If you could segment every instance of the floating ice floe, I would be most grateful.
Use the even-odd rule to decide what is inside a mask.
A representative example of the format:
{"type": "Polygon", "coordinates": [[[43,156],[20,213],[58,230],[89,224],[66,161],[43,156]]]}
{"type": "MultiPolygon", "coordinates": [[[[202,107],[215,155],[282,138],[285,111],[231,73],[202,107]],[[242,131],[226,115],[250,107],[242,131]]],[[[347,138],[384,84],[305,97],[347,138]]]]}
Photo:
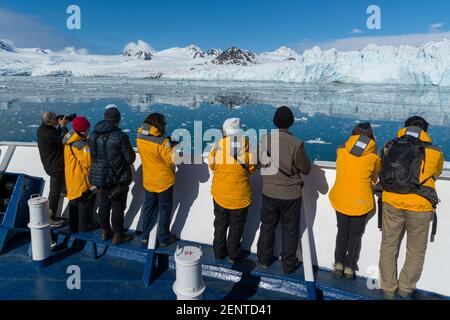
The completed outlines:
{"type": "Polygon", "coordinates": [[[450,162],[444,162],[444,169],[446,170],[450,170],[450,162]]]}
{"type": "Polygon", "coordinates": [[[299,118],[295,118],[293,119],[297,122],[307,122],[308,120],[308,118],[306,117],[303,117],[299,118]]]}
{"type": "Polygon", "coordinates": [[[324,141],[320,138],[316,138],[318,139],[311,140],[304,142],[307,144],[316,144],[325,145],[329,145],[332,143],[324,141]]]}

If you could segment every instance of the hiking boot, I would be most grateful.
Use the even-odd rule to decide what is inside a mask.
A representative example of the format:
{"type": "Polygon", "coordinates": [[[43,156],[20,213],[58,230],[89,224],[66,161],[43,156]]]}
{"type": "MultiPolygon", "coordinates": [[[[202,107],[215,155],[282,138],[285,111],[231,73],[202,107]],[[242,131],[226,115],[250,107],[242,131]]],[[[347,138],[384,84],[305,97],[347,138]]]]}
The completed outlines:
{"type": "Polygon", "coordinates": [[[342,264],[340,263],[336,263],[332,272],[332,274],[333,278],[337,279],[341,279],[344,275],[344,268],[342,264]]]}
{"type": "Polygon", "coordinates": [[[401,291],[403,290],[398,290],[398,295],[401,300],[413,300],[413,293],[407,292],[401,291]]]}
{"type": "Polygon", "coordinates": [[[102,231],[101,240],[106,241],[108,241],[112,239],[113,237],[112,231],[110,230],[104,230],[102,231]]]}
{"type": "Polygon", "coordinates": [[[171,235],[168,241],[160,243],[160,246],[164,248],[170,246],[172,244],[177,242],[178,240],[177,236],[171,235]]]}
{"type": "Polygon", "coordinates": [[[344,276],[346,279],[353,280],[355,278],[355,274],[353,270],[349,268],[346,267],[344,270],[344,276]]]}
{"type": "Polygon", "coordinates": [[[395,300],[396,298],[395,292],[383,291],[385,301],[386,300],[395,300]]]}
{"type": "Polygon", "coordinates": [[[286,275],[289,275],[293,273],[298,270],[298,269],[300,266],[300,262],[296,262],[298,263],[293,267],[285,267],[283,264],[283,270],[286,275]]]}
{"type": "Polygon", "coordinates": [[[228,260],[229,263],[234,264],[238,262],[242,259],[242,255],[240,255],[236,257],[229,257],[228,260]]]}
{"type": "Polygon", "coordinates": [[[258,265],[262,267],[264,269],[269,269],[271,265],[269,262],[264,262],[258,259],[258,265]]]}
{"type": "Polygon", "coordinates": [[[56,219],[51,219],[49,220],[49,224],[51,228],[56,228],[61,227],[64,223],[64,221],[62,220],[58,220],[55,218],[56,219]]]}
{"type": "Polygon", "coordinates": [[[122,232],[123,233],[118,233],[113,236],[112,244],[115,245],[119,245],[130,241],[134,239],[134,236],[129,234],[124,233],[122,232]]]}

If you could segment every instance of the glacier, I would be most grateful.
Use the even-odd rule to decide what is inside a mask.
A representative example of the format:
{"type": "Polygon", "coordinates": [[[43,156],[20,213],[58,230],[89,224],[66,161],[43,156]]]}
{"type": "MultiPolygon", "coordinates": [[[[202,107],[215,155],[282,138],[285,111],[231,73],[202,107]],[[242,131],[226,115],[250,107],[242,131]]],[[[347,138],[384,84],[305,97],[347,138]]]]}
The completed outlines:
{"type": "Polygon", "coordinates": [[[281,82],[304,83],[389,84],[436,86],[450,86],[450,40],[444,40],[437,42],[431,42],[414,47],[410,46],[402,46],[398,47],[370,45],[360,51],[340,51],[333,49],[325,50],[315,47],[300,54],[289,48],[283,47],[273,52],[255,54],[257,63],[247,65],[233,64],[215,64],[216,54],[207,54],[198,47],[193,45],[183,48],[172,48],[157,52],[152,50],[147,54],[135,48],[146,47],[138,43],[131,45],[131,50],[121,55],[100,55],[90,54],[84,50],[67,50],[60,52],[38,49],[18,49],[6,44],[0,46],[0,76],[89,77],[120,77],[174,80],[272,81],[281,82]]]}

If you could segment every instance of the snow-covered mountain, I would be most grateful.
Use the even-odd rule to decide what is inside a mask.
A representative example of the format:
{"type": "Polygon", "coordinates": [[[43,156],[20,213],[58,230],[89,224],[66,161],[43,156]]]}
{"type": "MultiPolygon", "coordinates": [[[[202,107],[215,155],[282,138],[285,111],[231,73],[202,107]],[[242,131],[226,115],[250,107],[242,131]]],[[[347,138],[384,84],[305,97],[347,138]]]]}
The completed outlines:
{"type": "Polygon", "coordinates": [[[14,52],[15,51],[13,46],[9,44],[6,42],[0,40],[0,51],[14,52]]]}
{"type": "Polygon", "coordinates": [[[295,61],[299,58],[299,54],[294,51],[293,49],[283,46],[278,49],[272,52],[266,52],[260,55],[262,56],[269,59],[283,60],[286,61],[295,61]]]}
{"type": "Polygon", "coordinates": [[[450,86],[450,40],[444,40],[439,42],[432,42],[415,47],[407,46],[394,47],[370,45],[363,50],[342,52],[334,49],[324,51],[317,47],[307,50],[302,54],[297,54],[294,50],[284,47],[272,52],[258,54],[235,47],[223,51],[212,49],[206,52],[194,45],[182,48],[172,48],[157,52],[139,42],[125,48],[123,55],[93,55],[83,50],[67,49],[61,52],[44,51],[48,54],[31,49],[17,49],[5,42],[0,42],[0,75],[45,76],[72,76],[77,77],[112,76],[158,79],[221,80],[240,81],[270,81],[308,83],[406,84],[423,85],[450,86]]]}
{"type": "Polygon", "coordinates": [[[207,56],[217,57],[223,52],[221,51],[223,50],[219,49],[212,48],[207,51],[207,56]]]}
{"type": "Polygon", "coordinates": [[[151,60],[154,53],[154,50],[148,44],[141,40],[140,39],[137,43],[131,42],[126,45],[123,50],[123,56],[126,57],[133,57],[138,59],[147,61],[151,60]]]}
{"type": "Polygon", "coordinates": [[[256,54],[252,52],[247,50],[243,50],[235,47],[233,47],[226,50],[216,57],[212,62],[213,64],[222,65],[235,65],[244,66],[253,65],[258,63],[256,56],[256,54]]]}
{"type": "Polygon", "coordinates": [[[182,48],[178,47],[172,48],[161,51],[156,54],[158,56],[162,57],[183,58],[192,58],[190,59],[204,58],[207,54],[201,50],[198,46],[194,45],[190,45],[182,48]]]}

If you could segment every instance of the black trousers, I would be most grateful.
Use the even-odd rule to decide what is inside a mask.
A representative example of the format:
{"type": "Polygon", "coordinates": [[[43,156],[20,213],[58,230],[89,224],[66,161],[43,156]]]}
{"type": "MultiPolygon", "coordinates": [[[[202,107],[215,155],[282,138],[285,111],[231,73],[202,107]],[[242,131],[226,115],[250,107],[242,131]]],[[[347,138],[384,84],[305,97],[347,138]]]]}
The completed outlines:
{"type": "Polygon", "coordinates": [[[365,231],[365,227],[367,218],[367,215],[357,217],[349,216],[336,212],[337,216],[337,222],[338,232],[336,241],[335,262],[343,264],[347,268],[358,271],[358,266],[357,264],[359,259],[361,248],[362,237],[365,231]]]}
{"type": "Polygon", "coordinates": [[[214,227],[215,228],[213,245],[216,259],[223,259],[228,255],[230,259],[237,260],[241,255],[241,241],[248,213],[248,207],[236,210],[231,210],[223,208],[214,201],[214,212],[215,216],[214,227]],[[227,230],[228,232],[228,238],[227,235],[227,230]]]}
{"type": "Polygon", "coordinates": [[[69,226],[72,232],[85,232],[90,230],[93,226],[94,209],[96,198],[94,195],[91,199],[87,199],[84,197],[69,201],[69,226]]]}
{"type": "Polygon", "coordinates": [[[112,189],[102,188],[99,193],[99,217],[101,228],[104,230],[111,231],[115,234],[122,233],[124,230],[123,226],[128,192],[123,192],[116,196],[111,199],[110,193],[112,189]]]}
{"type": "Polygon", "coordinates": [[[269,264],[273,257],[275,238],[275,232],[281,220],[282,236],[282,246],[281,257],[284,271],[289,272],[296,268],[298,264],[297,254],[297,250],[300,237],[300,220],[302,199],[290,200],[284,200],[271,198],[263,195],[262,203],[260,236],[258,241],[257,252],[258,259],[263,263],[269,264]]]}
{"type": "Polygon", "coordinates": [[[65,189],[65,176],[64,171],[62,174],[54,175],[50,177],[50,186],[49,199],[50,219],[55,219],[57,216],[61,194],[65,189]]]}

